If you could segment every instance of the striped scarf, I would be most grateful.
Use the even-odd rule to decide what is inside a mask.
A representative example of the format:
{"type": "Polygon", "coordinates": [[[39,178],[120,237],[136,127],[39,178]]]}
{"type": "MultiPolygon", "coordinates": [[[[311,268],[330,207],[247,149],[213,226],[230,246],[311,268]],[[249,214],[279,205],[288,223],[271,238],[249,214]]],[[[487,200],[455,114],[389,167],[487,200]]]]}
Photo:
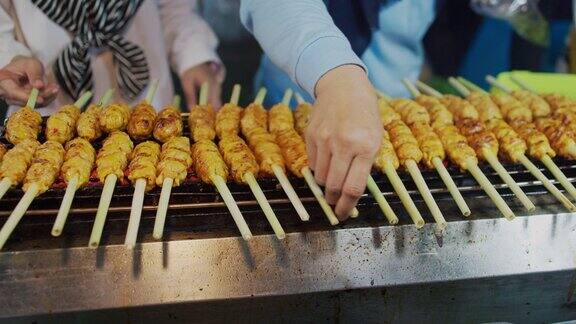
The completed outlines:
{"type": "Polygon", "coordinates": [[[73,35],[73,40],[59,55],[53,66],[54,73],[59,83],[71,97],[76,99],[84,92],[92,89],[93,85],[90,63],[89,50],[96,48],[106,48],[112,51],[113,55],[117,81],[121,91],[124,96],[131,99],[138,95],[149,83],[149,69],[143,50],[138,46],[129,42],[123,38],[121,34],[144,0],[32,0],[33,4],[43,11],[50,19],[65,29],[73,35]]]}

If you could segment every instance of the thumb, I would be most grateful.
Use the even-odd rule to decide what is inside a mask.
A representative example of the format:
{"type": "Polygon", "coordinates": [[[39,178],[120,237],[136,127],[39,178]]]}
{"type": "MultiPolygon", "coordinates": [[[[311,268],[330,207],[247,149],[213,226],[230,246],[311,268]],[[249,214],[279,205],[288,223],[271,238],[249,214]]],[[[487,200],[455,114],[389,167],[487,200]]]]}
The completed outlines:
{"type": "Polygon", "coordinates": [[[36,88],[44,88],[44,69],[42,63],[35,59],[30,59],[24,66],[24,71],[30,83],[30,85],[36,88]]]}

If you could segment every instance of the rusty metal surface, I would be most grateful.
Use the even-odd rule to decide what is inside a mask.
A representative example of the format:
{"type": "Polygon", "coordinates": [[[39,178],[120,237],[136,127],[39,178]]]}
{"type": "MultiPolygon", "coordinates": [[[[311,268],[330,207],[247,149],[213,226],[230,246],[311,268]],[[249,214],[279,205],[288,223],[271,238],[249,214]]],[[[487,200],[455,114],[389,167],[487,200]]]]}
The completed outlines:
{"type": "Polygon", "coordinates": [[[58,249],[0,253],[0,317],[189,302],[229,299],[256,296],[274,296],[315,292],[395,286],[410,284],[441,282],[552,272],[573,271],[576,267],[576,216],[561,213],[521,217],[512,222],[500,218],[452,222],[439,247],[431,224],[419,231],[412,226],[348,228],[330,231],[288,233],[286,241],[280,242],[270,235],[257,236],[247,243],[235,237],[150,243],[141,244],[134,252],[119,245],[105,246],[98,250],[86,248],[58,249]]]}

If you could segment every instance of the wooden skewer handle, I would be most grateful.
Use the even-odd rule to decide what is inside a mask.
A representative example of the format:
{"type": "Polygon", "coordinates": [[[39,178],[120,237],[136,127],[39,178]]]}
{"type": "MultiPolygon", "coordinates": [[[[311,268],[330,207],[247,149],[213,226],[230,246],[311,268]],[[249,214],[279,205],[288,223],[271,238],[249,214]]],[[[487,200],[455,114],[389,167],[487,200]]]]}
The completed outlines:
{"type": "Polygon", "coordinates": [[[102,193],[96,215],[91,234],[89,241],[89,247],[95,248],[99,245],[103,229],[106,219],[108,210],[112,197],[117,179],[117,176],[114,174],[109,174],[105,179],[104,185],[102,193]]]}
{"type": "Polygon", "coordinates": [[[451,194],[456,203],[463,215],[463,216],[467,217],[471,215],[471,211],[455,183],[452,178],[448,172],[441,159],[436,157],[432,161],[436,169],[447,188],[451,194]]]}
{"type": "MultiPolygon", "coordinates": [[[[546,155],[540,160],[548,169],[559,182],[567,191],[571,195],[573,199],[576,199],[576,187],[568,180],[564,174],[558,167],[550,157],[546,155]]],[[[0,197],[1,199],[1,194],[0,197]]]]}
{"type": "Polygon", "coordinates": [[[398,224],[399,220],[397,216],[385,198],[372,176],[368,176],[367,187],[380,207],[384,215],[387,219],[390,224],[393,225],[398,224]]]}
{"type": "Polygon", "coordinates": [[[10,179],[8,178],[3,178],[1,182],[0,180],[0,199],[4,196],[7,191],[12,187],[12,183],[10,179]]]}
{"type": "Polygon", "coordinates": [[[447,223],[443,215],[435,201],[415,161],[413,160],[406,160],[406,166],[416,185],[425,202],[429,209],[436,223],[437,228],[440,230],[445,230],[447,223]]]}
{"type": "Polygon", "coordinates": [[[517,158],[533,176],[541,182],[548,191],[570,211],[572,212],[576,211],[576,206],[565,196],[553,185],[550,181],[525,155],[521,155],[517,158]]]}
{"type": "Polygon", "coordinates": [[[157,210],[153,232],[153,237],[158,240],[162,239],[165,224],[171,191],[173,184],[173,179],[169,178],[165,178],[162,185],[162,188],[157,210]]]}
{"type": "Polygon", "coordinates": [[[78,177],[74,177],[74,178],[70,180],[67,186],[66,191],[62,200],[61,205],[51,232],[52,235],[56,237],[61,235],[71,207],[74,196],[78,186],[78,177]]]}
{"type": "Polygon", "coordinates": [[[244,240],[249,240],[252,238],[252,234],[234,199],[225,182],[223,178],[217,175],[210,176],[212,182],[215,186],[220,195],[224,201],[230,212],[244,240]]]}
{"type": "Polygon", "coordinates": [[[504,216],[507,220],[513,220],[515,217],[515,215],[508,205],[505,202],[501,196],[492,185],[488,179],[473,160],[469,160],[467,163],[466,168],[472,175],[490,198],[494,202],[496,206],[504,216]]]}
{"type": "Polygon", "coordinates": [[[141,217],[146,186],[146,179],[137,179],[136,182],[133,197],[127,232],[125,240],[125,245],[129,248],[134,248],[137,240],[138,231],[141,217]]]}
{"type": "Polygon", "coordinates": [[[272,228],[278,239],[285,239],[285,233],[278,219],[268,201],[257,182],[257,181],[252,173],[245,173],[244,177],[257,201],[263,210],[264,214],[272,228]]]}
{"type": "Polygon", "coordinates": [[[334,212],[330,206],[325,199],[322,191],[318,184],[315,181],[314,177],[312,173],[308,167],[304,167],[301,171],[309,187],[325,214],[331,225],[338,225],[339,221],[334,212]]]}
{"type": "Polygon", "coordinates": [[[405,187],[391,163],[385,163],[384,171],[406,210],[417,228],[422,228],[425,224],[425,222],[405,187]]]}
{"type": "Polygon", "coordinates": [[[277,165],[273,165],[272,169],[281,186],[285,192],[298,214],[302,221],[308,221],[310,217],[304,206],[288,179],[285,173],[281,167],[277,165]]]}
{"type": "Polygon", "coordinates": [[[2,249],[9,237],[12,233],[26,212],[28,208],[36,196],[38,192],[38,187],[35,185],[31,185],[28,189],[6,221],[3,226],[0,230],[0,250],[2,249]]]}
{"type": "Polygon", "coordinates": [[[526,195],[498,160],[488,149],[483,149],[483,156],[485,159],[498,174],[500,177],[508,186],[520,201],[525,208],[529,211],[535,211],[535,206],[526,195]]]}

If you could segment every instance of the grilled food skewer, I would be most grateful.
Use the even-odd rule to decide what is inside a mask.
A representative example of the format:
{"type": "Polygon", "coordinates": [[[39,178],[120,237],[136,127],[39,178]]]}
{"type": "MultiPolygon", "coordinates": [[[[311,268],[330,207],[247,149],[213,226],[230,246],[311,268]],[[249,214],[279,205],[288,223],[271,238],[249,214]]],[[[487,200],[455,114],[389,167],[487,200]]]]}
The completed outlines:
{"type": "MultiPolygon", "coordinates": [[[[195,142],[191,149],[194,168],[197,175],[203,182],[214,185],[228,208],[242,236],[246,240],[252,239],[252,234],[229,189],[226,184],[226,180],[229,174],[228,168],[219,151],[218,147],[213,141],[216,132],[214,128],[214,113],[211,106],[195,106],[191,111],[189,117],[189,121],[191,136],[195,142]]],[[[200,97],[204,103],[207,99],[208,91],[207,85],[202,85],[200,97]]]]}
{"type": "Polygon", "coordinates": [[[0,200],[10,188],[19,184],[24,180],[26,173],[32,162],[35,152],[40,145],[38,141],[34,139],[24,139],[17,144],[11,149],[6,152],[0,165],[0,178],[3,178],[0,182],[0,200]]]}
{"type": "Polygon", "coordinates": [[[432,124],[435,130],[440,137],[451,161],[457,165],[463,170],[469,171],[478,183],[497,207],[504,217],[510,220],[514,219],[515,215],[478,166],[478,162],[475,150],[470,147],[466,138],[461,134],[459,130],[454,124],[454,119],[451,112],[440,101],[442,94],[422,82],[417,81],[416,85],[419,90],[429,95],[417,97],[417,101],[427,109],[433,117],[432,124]]]}
{"type": "Polygon", "coordinates": [[[438,229],[443,230],[447,225],[442,213],[436,203],[428,187],[423,178],[417,164],[423,159],[423,153],[420,149],[418,141],[406,123],[403,122],[401,116],[394,110],[393,106],[399,108],[400,103],[393,101],[389,102],[384,99],[380,98],[378,104],[384,128],[388,133],[401,165],[405,167],[411,176],[431,213],[435,221],[438,229]]]}
{"type": "MultiPolygon", "coordinates": [[[[293,146],[294,140],[292,137],[296,135],[294,132],[294,122],[292,112],[289,107],[289,103],[293,93],[292,89],[287,89],[281,104],[276,105],[269,110],[269,127],[270,131],[274,136],[286,164],[290,170],[291,159],[289,150],[293,146]]],[[[302,221],[308,221],[310,217],[297,194],[286,176],[283,166],[273,165],[272,169],[277,179],[300,217],[302,221]]],[[[300,175],[301,166],[296,166],[297,172],[300,175]]]]}
{"type": "MultiPolygon", "coordinates": [[[[424,110],[419,112],[417,111],[407,112],[416,115],[420,114],[420,117],[414,116],[416,118],[420,118],[420,123],[413,123],[410,127],[415,134],[419,140],[423,153],[426,149],[432,151],[431,154],[428,154],[431,158],[428,163],[429,168],[433,168],[437,171],[450,193],[464,217],[470,216],[471,212],[463,197],[443,163],[444,155],[444,151],[441,140],[430,125],[430,116],[426,109],[420,106],[424,110]],[[439,146],[436,150],[436,152],[432,152],[435,146],[439,146]],[[434,145],[437,141],[439,145],[434,145]]],[[[411,83],[406,78],[402,81],[415,99],[421,95],[419,90],[411,83]]],[[[415,101],[414,104],[419,106],[415,101]]]]}
{"type": "Polygon", "coordinates": [[[61,107],[57,112],[49,117],[46,123],[45,135],[47,140],[57,141],[63,145],[70,140],[75,137],[76,133],[77,123],[80,116],[82,107],[89,101],[93,94],[89,91],[81,96],[74,104],[61,107]]]}
{"type": "Polygon", "coordinates": [[[69,141],[66,145],[66,152],[64,158],[64,162],[61,169],[61,176],[67,185],[65,193],[63,198],[54,224],[51,233],[54,237],[61,235],[63,229],[70,210],[70,209],[76,190],[88,183],[96,156],[96,152],[90,143],[85,139],[79,137],[69,141]]]}
{"type": "Polygon", "coordinates": [[[133,143],[130,139],[129,135],[121,131],[115,131],[108,136],[104,141],[102,147],[98,153],[96,160],[96,172],[99,179],[104,185],[98,207],[89,242],[89,246],[94,248],[98,246],[100,241],[107,215],[108,210],[114,190],[115,185],[118,179],[122,180],[124,176],[124,171],[128,165],[131,153],[133,149],[133,143]]]}
{"type": "MultiPolygon", "coordinates": [[[[467,138],[468,142],[475,150],[477,154],[489,163],[499,176],[508,186],[528,211],[532,211],[536,208],[534,205],[498,160],[497,155],[501,148],[495,134],[487,129],[486,125],[480,120],[480,115],[474,106],[467,101],[459,97],[451,95],[446,95],[441,97],[441,102],[451,111],[454,116],[457,126],[462,134],[467,138]]],[[[501,147],[507,149],[506,144],[501,147]]]]}
{"type": "Polygon", "coordinates": [[[6,139],[11,143],[15,145],[26,139],[33,140],[37,140],[39,134],[42,128],[42,116],[34,109],[39,92],[37,88],[31,90],[26,106],[19,109],[10,116],[6,124],[6,139]]]}
{"type": "Polygon", "coordinates": [[[375,159],[374,166],[386,175],[400,199],[408,214],[417,228],[422,228],[425,224],[425,222],[396,171],[400,164],[388,133],[384,128],[384,133],[380,149],[375,159]]]}
{"type": "MultiPolygon", "coordinates": [[[[572,158],[569,154],[565,154],[566,149],[562,147],[561,142],[552,140],[550,143],[546,137],[546,132],[541,132],[537,128],[538,123],[542,124],[549,120],[550,109],[547,103],[540,97],[529,91],[523,92],[513,91],[512,94],[524,105],[524,109],[531,109],[534,116],[540,119],[534,124],[522,121],[517,122],[511,121],[520,134],[524,133],[528,136],[538,136],[540,145],[545,145],[549,148],[546,150],[543,149],[539,152],[534,157],[540,160],[558,181],[575,200],[576,198],[576,189],[554,162],[552,159],[556,154],[555,149],[557,149],[561,156],[568,158],[572,158]],[[552,145],[553,149],[549,146],[552,145]]],[[[560,127],[556,129],[550,128],[543,129],[549,134],[551,134],[553,139],[557,136],[561,136],[564,128],[560,127]]],[[[494,86],[511,91],[491,76],[487,76],[487,81],[494,86]]],[[[572,140],[565,142],[569,145],[576,146],[576,143],[572,140]]],[[[568,139],[568,136],[564,136],[564,139],[568,139]]],[[[466,86],[474,86],[473,84],[469,85],[466,86]]]]}
{"type": "Polygon", "coordinates": [[[129,221],[125,241],[125,245],[129,248],[133,248],[136,243],[145,193],[153,189],[156,184],[156,167],[158,163],[160,152],[160,145],[152,141],[148,141],[140,143],[136,146],[132,153],[131,160],[128,169],[128,178],[134,186],[134,191],[129,221]]]}
{"type": "Polygon", "coordinates": [[[64,157],[64,149],[60,143],[53,141],[48,141],[43,144],[35,151],[32,163],[25,176],[24,181],[23,189],[25,193],[0,230],[0,249],[3,247],[10,235],[26,212],[32,202],[36,197],[49,189],[56,179],[60,170],[64,157]]]}
{"type": "Polygon", "coordinates": [[[181,113],[180,108],[180,104],[181,100],[180,96],[176,95],[174,97],[171,105],[162,109],[159,113],[154,128],[153,135],[155,139],[164,144],[174,138],[182,136],[183,130],[183,125],[181,113]]]}
{"type": "Polygon", "coordinates": [[[188,169],[192,164],[190,142],[187,137],[175,137],[162,145],[162,151],[160,157],[160,162],[157,167],[157,171],[156,184],[162,187],[162,189],[158,205],[153,233],[154,239],[161,239],[162,237],[172,186],[178,186],[186,179],[188,169]]]}
{"type": "Polygon", "coordinates": [[[102,132],[99,121],[99,116],[102,110],[108,103],[112,97],[114,93],[114,89],[108,89],[100,100],[96,105],[91,105],[83,112],[81,114],[77,121],[76,130],[78,137],[84,138],[90,142],[94,141],[102,136],[102,132]]]}
{"type": "MultiPolygon", "coordinates": [[[[285,233],[280,224],[268,201],[257,182],[254,174],[258,174],[260,168],[253,153],[245,142],[237,134],[231,134],[225,135],[221,132],[224,136],[220,138],[219,145],[220,151],[226,163],[230,169],[233,179],[238,183],[248,184],[253,194],[278,238],[283,240],[285,233]]],[[[224,120],[220,120],[220,125],[215,125],[220,128],[223,127],[224,120]]],[[[229,110],[220,112],[225,115],[229,110]]],[[[206,90],[205,93],[204,98],[208,95],[206,90]]],[[[263,99],[262,95],[257,97],[263,99]]],[[[236,127],[236,133],[238,132],[238,127],[236,127]]],[[[231,105],[236,105],[232,101],[231,105]]],[[[260,104],[259,101],[254,104],[260,104]]]]}
{"type": "MultiPolygon", "coordinates": [[[[505,154],[507,158],[513,162],[519,162],[537,179],[544,185],[544,187],[570,211],[576,211],[574,204],[556,188],[544,174],[526,157],[525,152],[529,149],[524,139],[517,134],[512,127],[501,118],[505,116],[509,120],[515,120],[521,124],[518,127],[520,133],[529,127],[532,120],[532,111],[526,108],[511,95],[505,94],[492,97],[497,102],[494,103],[488,93],[476,86],[470,88],[488,104],[481,106],[476,106],[480,113],[482,109],[491,106],[503,112],[497,117],[484,120],[489,129],[494,133],[500,142],[501,149],[501,153],[505,154]]],[[[536,143],[530,142],[532,151],[536,151],[535,157],[537,158],[542,154],[542,150],[554,153],[547,143],[536,143]]],[[[464,84],[454,78],[449,80],[452,85],[458,86],[458,90],[464,95],[468,97],[473,95],[464,84]]],[[[468,81],[466,84],[469,86],[473,83],[468,81]]],[[[543,135],[539,140],[546,139],[543,135]]]]}
{"type": "MultiPolygon", "coordinates": [[[[506,155],[507,158],[513,162],[519,162],[537,179],[544,185],[544,187],[570,211],[575,211],[576,207],[546,177],[524,154],[529,148],[523,138],[509,125],[502,119],[505,115],[509,119],[516,119],[511,117],[515,116],[526,115],[526,111],[529,113],[525,119],[520,118],[519,121],[525,122],[520,128],[526,128],[532,119],[532,111],[526,109],[521,113],[522,105],[511,96],[507,94],[495,97],[496,103],[494,103],[488,93],[478,87],[474,87],[472,93],[464,85],[454,78],[449,79],[451,84],[458,87],[458,91],[464,96],[471,97],[474,93],[482,99],[486,104],[476,106],[481,116],[482,110],[490,106],[502,113],[496,117],[490,118],[486,117],[484,121],[488,127],[496,136],[500,142],[500,152],[506,155]],[[506,104],[508,108],[504,107],[506,104]]],[[[552,151],[548,144],[546,151],[552,151]]],[[[532,147],[535,150],[541,149],[532,147]]]]}
{"type": "Polygon", "coordinates": [[[151,137],[155,127],[157,114],[152,104],[153,99],[157,89],[159,81],[156,79],[151,83],[145,99],[134,107],[130,115],[130,118],[127,125],[127,133],[135,140],[139,141],[146,140],[151,137]]]}

